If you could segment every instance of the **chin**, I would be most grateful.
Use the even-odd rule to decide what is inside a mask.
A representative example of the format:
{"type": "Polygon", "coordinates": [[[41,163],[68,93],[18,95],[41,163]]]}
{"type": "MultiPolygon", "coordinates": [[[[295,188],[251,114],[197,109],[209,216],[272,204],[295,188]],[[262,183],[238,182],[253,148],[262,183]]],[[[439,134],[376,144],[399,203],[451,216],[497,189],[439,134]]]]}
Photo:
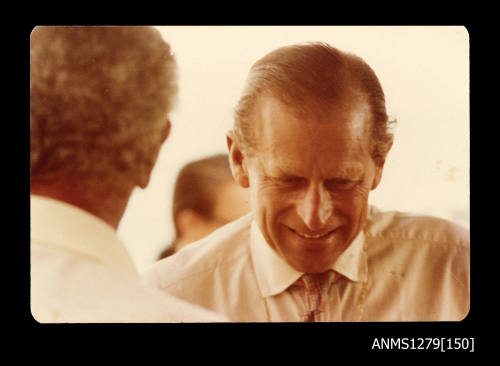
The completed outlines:
{"type": "Polygon", "coordinates": [[[330,263],[320,263],[322,264],[314,263],[306,263],[302,262],[298,263],[289,263],[292,267],[298,271],[306,273],[316,274],[317,273],[322,273],[330,269],[333,263],[333,261],[330,263]]]}
{"type": "Polygon", "coordinates": [[[322,244],[316,243],[310,243],[301,241],[295,242],[293,248],[289,248],[289,255],[286,259],[290,265],[299,271],[309,273],[321,273],[329,270],[343,252],[347,249],[348,245],[342,240],[332,240],[322,244]]]}

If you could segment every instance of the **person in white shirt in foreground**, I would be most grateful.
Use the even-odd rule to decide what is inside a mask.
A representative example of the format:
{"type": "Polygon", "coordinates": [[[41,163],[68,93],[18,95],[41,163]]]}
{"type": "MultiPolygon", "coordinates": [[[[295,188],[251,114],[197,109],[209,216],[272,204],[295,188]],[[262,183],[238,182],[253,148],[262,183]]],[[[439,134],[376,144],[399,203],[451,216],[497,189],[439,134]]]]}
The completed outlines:
{"type": "Polygon", "coordinates": [[[92,27],[36,27],[31,34],[30,133],[31,204],[31,311],[34,319],[41,323],[192,322],[223,322],[227,318],[144,286],[124,245],[115,233],[134,187],[146,187],[161,146],[169,134],[170,124],[168,117],[177,92],[176,62],[169,46],[153,27],[92,27]]]}
{"type": "Polygon", "coordinates": [[[223,314],[233,322],[366,321],[460,321],[469,312],[469,267],[470,251],[468,230],[444,219],[394,212],[382,212],[368,204],[369,193],[380,184],[384,165],[393,140],[385,105],[384,93],[375,73],[361,58],[341,51],[325,43],[307,43],[279,48],[263,57],[252,66],[242,95],[236,107],[234,130],[228,133],[227,140],[233,175],[240,186],[249,188],[252,213],[227,225],[177,253],[154,264],[144,277],[154,287],[223,314]]]}

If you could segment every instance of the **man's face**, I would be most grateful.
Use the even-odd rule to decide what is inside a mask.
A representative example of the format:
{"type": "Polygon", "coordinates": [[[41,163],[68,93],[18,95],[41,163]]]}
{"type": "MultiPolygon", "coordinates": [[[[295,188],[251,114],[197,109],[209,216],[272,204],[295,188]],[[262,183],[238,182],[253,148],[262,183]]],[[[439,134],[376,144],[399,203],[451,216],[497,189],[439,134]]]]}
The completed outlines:
{"type": "Polygon", "coordinates": [[[333,107],[323,111],[321,117],[318,113],[298,115],[276,99],[269,96],[261,99],[260,107],[256,117],[257,152],[251,157],[244,157],[250,190],[252,207],[258,224],[268,244],[294,268],[302,272],[317,273],[327,270],[360,232],[366,217],[369,192],[377,186],[380,180],[382,168],[376,166],[370,155],[369,110],[365,103],[352,101],[340,108],[333,107]]]}

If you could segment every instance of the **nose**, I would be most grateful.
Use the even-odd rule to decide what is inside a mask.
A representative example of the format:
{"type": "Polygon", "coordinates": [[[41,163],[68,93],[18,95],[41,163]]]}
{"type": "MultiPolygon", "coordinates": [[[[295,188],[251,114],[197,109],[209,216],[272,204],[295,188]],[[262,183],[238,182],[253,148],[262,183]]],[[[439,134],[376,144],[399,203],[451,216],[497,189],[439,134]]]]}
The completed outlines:
{"type": "Polygon", "coordinates": [[[329,193],[321,184],[310,184],[304,197],[297,204],[297,213],[309,230],[314,231],[322,229],[332,215],[333,209],[333,203],[329,193]]]}

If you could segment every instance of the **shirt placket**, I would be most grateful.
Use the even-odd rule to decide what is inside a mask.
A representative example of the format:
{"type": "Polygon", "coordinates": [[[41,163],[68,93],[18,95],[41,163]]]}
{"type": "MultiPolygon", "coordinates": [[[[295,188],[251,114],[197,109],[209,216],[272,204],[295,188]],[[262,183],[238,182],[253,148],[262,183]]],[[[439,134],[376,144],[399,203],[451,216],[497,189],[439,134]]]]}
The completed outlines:
{"type": "Polygon", "coordinates": [[[301,281],[303,283],[305,292],[305,302],[306,310],[301,321],[308,322],[318,322],[327,321],[328,317],[328,312],[330,300],[329,292],[335,276],[335,274],[332,270],[319,274],[306,274],[302,276],[301,281]]]}

